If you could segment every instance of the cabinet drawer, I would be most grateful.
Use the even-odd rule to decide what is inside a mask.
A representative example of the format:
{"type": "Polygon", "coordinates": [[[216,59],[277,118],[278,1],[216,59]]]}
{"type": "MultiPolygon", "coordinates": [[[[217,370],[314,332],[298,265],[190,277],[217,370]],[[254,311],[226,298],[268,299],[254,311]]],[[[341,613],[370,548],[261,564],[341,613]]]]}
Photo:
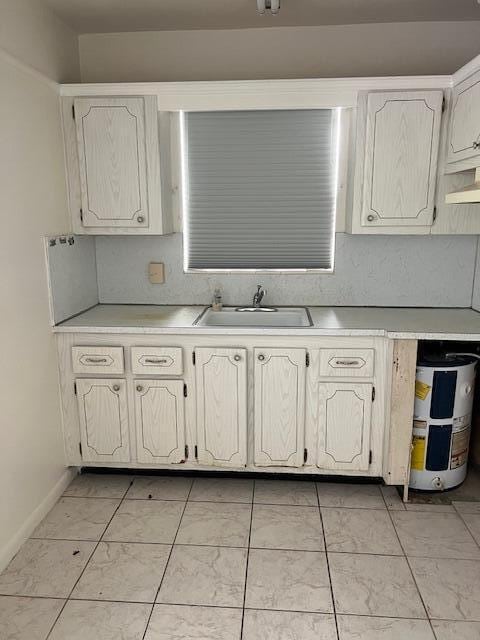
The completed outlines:
{"type": "Polygon", "coordinates": [[[73,372],[80,374],[84,373],[91,374],[124,374],[124,362],[123,347],[97,346],[74,346],[72,349],[72,360],[73,372]]]}
{"type": "Polygon", "coordinates": [[[373,376],[374,370],[374,349],[322,349],[320,352],[320,376],[339,377],[369,377],[373,376]]]}
{"type": "Polygon", "coordinates": [[[183,372],[183,364],[182,349],[179,347],[131,347],[132,373],[142,375],[181,375],[183,372]]]}

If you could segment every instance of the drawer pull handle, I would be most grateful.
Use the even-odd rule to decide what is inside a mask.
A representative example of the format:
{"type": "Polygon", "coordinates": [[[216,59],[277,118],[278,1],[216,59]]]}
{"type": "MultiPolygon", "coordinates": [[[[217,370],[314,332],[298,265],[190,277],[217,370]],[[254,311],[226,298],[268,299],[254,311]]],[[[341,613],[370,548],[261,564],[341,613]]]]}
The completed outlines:
{"type": "Polygon", "coordinates": [[[86,356],[85,361],[93,364],[106,363],[107,363],[107,358],[101,357],[87,357],[86,356]]]}
{"type": "Polygon", "coordinates": [[[116,392],[120,391],[120,385],[116,384],[114,386],[113,384],[112,390],[116,392]]]}
{"type": "Polygon", "coordinates": [[[337,359],[336,361],[335,359],[335,364],[343,366],[352,366],[357,365],[359,364],[359,360],[351,360],[341,359],[337,359]]]}
{"type": "Polygon", "coordinates": [[[169,362],[167,361],[169,360],[165,359],[146,358],[145,359],[145,363],[152,364],[165,364],[169,362]]]}

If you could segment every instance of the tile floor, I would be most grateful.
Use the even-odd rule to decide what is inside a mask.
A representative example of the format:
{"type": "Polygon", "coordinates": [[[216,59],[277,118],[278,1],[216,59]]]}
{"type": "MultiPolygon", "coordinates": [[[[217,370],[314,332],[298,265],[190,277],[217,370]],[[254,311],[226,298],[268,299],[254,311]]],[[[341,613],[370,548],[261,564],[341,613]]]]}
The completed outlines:
{"type": "Polygon", "coordinates": [[[288,640],[480,640],[480,503],[460,501],[451,505],[403,505],[394,489],[375,485],[314,483],[301,481],[131,476],[84,474],[75,480],[0,577],[0,640],[288,640]]]}

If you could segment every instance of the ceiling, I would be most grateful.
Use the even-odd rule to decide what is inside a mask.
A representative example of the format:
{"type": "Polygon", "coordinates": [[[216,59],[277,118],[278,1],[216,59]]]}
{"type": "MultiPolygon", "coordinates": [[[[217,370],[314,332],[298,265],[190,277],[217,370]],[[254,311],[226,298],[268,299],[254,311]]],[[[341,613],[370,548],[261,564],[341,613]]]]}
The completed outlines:
{"type": "Polygon", "coordinates": [[[256,0],[43,0],[65,22],[79,33],[96,33],[128,31],[215,29],[254,28],[278,26],[305,26],[386,22],[480,20],[480,3],[476,0],[281,0],[281,10],[278,16],[258,15],[256,11],[256,0]]]}

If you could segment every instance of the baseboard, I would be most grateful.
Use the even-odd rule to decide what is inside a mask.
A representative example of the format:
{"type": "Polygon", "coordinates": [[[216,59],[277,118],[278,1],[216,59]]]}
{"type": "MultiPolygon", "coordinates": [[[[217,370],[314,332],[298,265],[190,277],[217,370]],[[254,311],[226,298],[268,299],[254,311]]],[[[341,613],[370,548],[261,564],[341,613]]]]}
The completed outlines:
{"type": "Polygon", "coordinates": [[[30,515],[17,532],[10,540],[0,551],[0,572],[5,568],[34,530],[54,505],[62,494],[71,481],[78,472],[76,467],[66,468],[64,473],[56,484],[46,497],[30,515]]]}

